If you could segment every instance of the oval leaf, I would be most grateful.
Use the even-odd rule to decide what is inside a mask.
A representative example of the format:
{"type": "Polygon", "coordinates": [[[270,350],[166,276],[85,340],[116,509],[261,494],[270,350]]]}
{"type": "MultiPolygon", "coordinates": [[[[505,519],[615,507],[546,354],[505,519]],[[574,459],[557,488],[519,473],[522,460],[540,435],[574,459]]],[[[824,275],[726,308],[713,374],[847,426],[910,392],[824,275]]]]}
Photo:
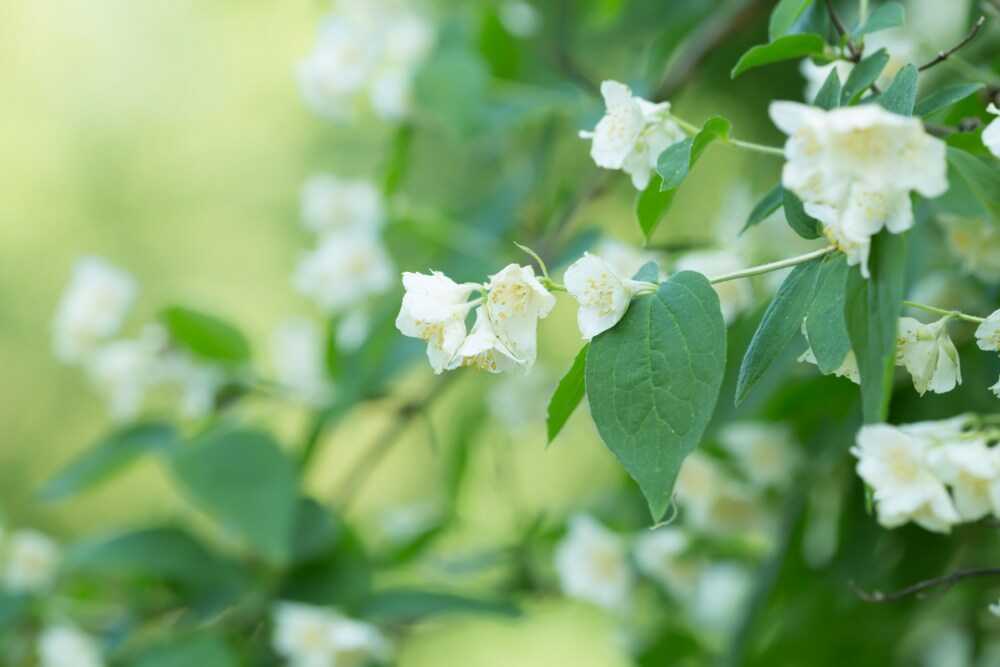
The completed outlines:
{"type": "Polygon", "coordinates": [[[771,13],[769,21],[769,30],[768,28],[769,39],[772,41],[789,33],[796,22],[811,4],[813,0],[780,0],[771,13]]]}
{"type": "Polygon", "coordinates": [[[161,319],[168,331],[172,340],[196,356],[208,361],[231,364],[246,362],[250,357],[250,346],[247,340],[239,330],[226,322],[214,316],[181,306],[170,306],[161,313],[161,319]]]}
{"type": "Polygon", "coordinates": [[[912,116],[915,107],[918,78],[918,69],[910,63],[899,71],[888,88],[878,98],[878,104],[890,112],[906,116],[912,116]]]}
{"type": "Polygon", "coordinates": [[[843,86],[841,104],[846,105],[868,88],[878,79],[890,59],[888,52],[883,48],[862,59],[852,70],[843,86]]]}
{"type": "Polygon", "coordinates": [[[800,236],[807,239],[819,238],[822,234],[822,226],[820,222],[806,213],[802,202],[795,194],[788,190],[783,190],[783,203],[786,220],[791,228],[800,236]]]}
{"type": "Polygon", "coordinates": [[[844,316],[845,293],[848,268],[845,256],[839,252],[828,256],[823,260],[817,280],[816,293],[807,313],[806,322],[807,337],[821,373],[826,374],[832,373],[840,368],[851,346],[844,316]]]}
{"type": "Polygon", "coordinates": [[[741,233],[754,226],[761,223],[776,211],[783,206],[783,188],[779,183],[767,193],[754,207],[749,215],[747,220],[741,233]]]}
{"type": "Polygon", "coordinates": [[[945,87],[929,95],[917,103],[914,110],[914,115],[923,116],[928,116],[966,98],[984,87],[983,83],[963,83],[945,87]]]}
{"type": "Polygon", "coordinates": [[[876,8],[869,16],[865,23],[859,26],[854,32],[854,37],[860,37],[866,34],[893,28],[903,25],[905,21],[905,10],[903,6],[897,2],[890,2],[876,8]]]}
{"type": "Polygon", "coordinates": [[[777,62],[811,56],[819,56],[824,53],[825,43],[820,35],[812,33],[803,33],[783,36],[767,44],[755,46],[743,54],[731,72],[731,78],[735,78],[747,70],[777,62]]]}
{"type": "Polygon", "coordinates": [[[560,381],[548,404],[547,421],[548,443],[551,444],[575,410],[585,394],[585,369],[587,352],[589,348],[589,343],[579,351],[571,367],[560,381]]]}

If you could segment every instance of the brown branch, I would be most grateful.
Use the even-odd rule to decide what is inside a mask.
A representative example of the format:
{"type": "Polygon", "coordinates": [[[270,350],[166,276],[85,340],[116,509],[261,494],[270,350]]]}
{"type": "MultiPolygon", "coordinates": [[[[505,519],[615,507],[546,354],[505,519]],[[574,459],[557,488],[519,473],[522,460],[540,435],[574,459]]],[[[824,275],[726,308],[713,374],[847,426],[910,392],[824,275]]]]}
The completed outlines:
{"type": "Polygon", "coordinates": [[[970,31],[963,40],[949,50],[941,52],[933,59],[918,68],[918,71],[924,71],[946,60],[952,55],[970,43],[977,35],[982,27],[985,23],[985,16],[981,16],[973,25],[970,31]]]}
{"type": "Polygon", "coordinates": [[[850,52],[850,60],[856,63],[860,61],[862,54],[861,50],[855,45],[848,35],[846,28],[836,12],[834,8],[832,0],[826,0],[826,4],[829,16],[838,34],[845,42],[847,47],[850,52]]]}
{"type": "Polygon", "coordinates": [[[859,597],[866,602],[873,603],[888,603],[897,601],[912,595],[917,595],[926,591],[940,586],[949,587],[963,580],[972,578],[996,576],[1000,576],[1000,567],[982,568],[957,571],[940,577],[924,580],[889,594],[878,591],[867,592],[857,587],[854,583],[850,581],[850,586],[859,597]]]}

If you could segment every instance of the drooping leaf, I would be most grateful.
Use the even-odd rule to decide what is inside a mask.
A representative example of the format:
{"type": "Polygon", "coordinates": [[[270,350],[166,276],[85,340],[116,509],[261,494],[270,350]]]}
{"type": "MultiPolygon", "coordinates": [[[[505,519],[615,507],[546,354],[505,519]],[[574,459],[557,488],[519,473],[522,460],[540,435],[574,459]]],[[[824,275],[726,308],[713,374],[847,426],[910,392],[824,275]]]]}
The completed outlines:
{"type": "Polygon", "coordinates": [[[393,135],[387,159],[383,168],[382,177],[382,187],[383,195],[388,198],[393,196],[399,189],[405,178],[409,165],[414,132],[414,126],[410,123],[401,123],[393,135]]]}
{"type": "Polygon", "coordinates": [[[972,211],[978,211],[983,215],[990,217],[995,224],[1000,224],[1000,169],[984,160],[958,148],[949,146],[946,151],[949,168],[949,181],[952,186],[962,188],[966,195],[972,195],[963,203],[972,211]],[[959,183],[954,182],[953,176],[956,176],[959,183]]]}
{"type": "Polygon", "coordinates": [[[799,332],[814,297],[821,261],[813,260],[796,266],[783,282],[767,309],[748,347],[740,368],[735,397],[737,406],[743,402],[753,387],[783,353],[799,332]]]}
{"type": "Polygon", "coordinates": [[[374,622],[391,624],[406,623],[449,614],[469,614],[517,617],[521,613],[518,606],[507,600],[471,597],[445,592],[401,588],[378,591],[369,598],[362,608],[362,615],[374,622]]]}
{"type": "Polygon", "coordinates": [[[966,98],[984,87],[984,83],[964,83],[951,85],[940,89],[920,100],[916,105],[913,114],[919,116],[924,117],[941,110],[966,98]]]}
{"type": "Polygon", "coordinates": [[[640,227],[646,239],[650,237],[671,205],[676,193],[676,189],[661,191],[663,181],[659,175],[653,174],[646,189],[639,193],[636,203],[636,216],[640,227]]]}
{"type": "Polygon", "coordinates": [[[822,234],[822,224],[817,220],[806,213],[803,202],[791,191],[783,188],[783,205],[786,219],[790,227],[800,236],[806,239],[812,239],[819,238],[822,234]]]}
{"type": "Polygon", "coordinates": [[[237,667],[240,663],[233,652],[221,637],[206,633],[170,638],[145,651],[132,663],[133,667],[237,667]]]}
{"type": "Polygon", "coordinates": [[[917,68],[913,64],[908,64],[897,73],[890,85],[877,99],[879,105],[891,112],[906,116],[912,116],[916,101],[918,74],[917,68]]]}
{"type": "Polygon", "coordinates": [[[675,480],[684,458],[698,445],[717,402],[725,367],[725,329],[717,294],[703,275],[692,272],[679,272],[661,284],[656,293],[636,298],[618,326],[593,338],[586,361],[586,389],[592,415],[602,439],[641,488],[654,518],[660,519],[668,508],[675,480]]]}
{"type": "Polygon", "coordinates": [[[877,81],[882,72],[889,61],[890,57],[887,50],[883,48],[862,59],[852,70],[843,86],[841,104],[846,105],[877,81]]]}
{"type": "Polygon", "coordinates": [[[869,261],[870,278],[864,278],[857,267],[849,271],[845,293],[845,319],[852,347],[856,355],[860,372],[863,415],[866,423],[883,422],[887,416],[891,387],[898,323],[904,291],[904,275],[906,263],[906,235],[896,235],[883,231],[872,239],[869,261]]]}
{"type": "Polygon", "coordinates": [[[807,337],[819,368],[826,375],[839,369],[851,347],[844,316],[845,293],[848,268],[844,254],[836,253],[825,257],[820,267],[815,294],[806,316],[807,337]]]}
{"type": "Polygon", "coordinates": [[[40,496],[46,500],[57,500],[69,497],[88,489],[120,472],[144,454],[152,451],[165,450],[178,442],[178,435],[170,424],[149,422],[125,427],[100,440],[81,454],[54,476],[46,482],[40,491],[40,496]]]}
{"type": "Polygon", "coordinates": [[[840,106],[842,91],[842,87],[839,76],[835,68],[833,68],[815,97],[813,105],[826,110],[834,109],[840,106]]]}
{"type": "Polygon", "coordinates": [[[868,34],[900,26],[905,23],[905,9],[899,2],[889,2],[875,8],[864,23],[857,27],[852,33],[855,38],[868,34]]]}
{"type": "Polygon", "coordinates": [[[744,72],[757,67],[778,62],[812,56],[820,56],[824,53],[825,42],[820,35],[812,33],[805,33],[781,36],[767,44],[755,46],[742,55],[731,72],[731,78],[735,78],[744,72]]]}
{"type": "Polygon", "coordinates": [[[161,319],[173,342],[186,349],[194,355],[207,361],[228,364],[236,364],[248,361],[250,357],[250,344],[238,329],[226,322],[214,316],[181,306],[170,306],[161,313],[161,319]]]}
{"type": "Polygon", "coordinates": [[[813,0],[780,0],[771,12],[768,32],[770,41],[774,41],[779,38],[789,33],[796,22],[811,4],[813,0]]]}
{"type": "Polygon", "coordinates": [[[479,28],[478,43],[479,50],[494,77],[510,79],[516,78],[521,66],[521,54],[517,40],[504,25],[496,10],[491,8],[485,11],[479,28]]]}
{"type": "Polygon", "coordinates": [[[296,467],[269,434],[247,429],[226,429],[212,430],[198,437],[174,456],[172,462],[173,475],[198,507],[218,521],[224,528],[241,537],[260,554],[272,562],[283,563],[288,561],[298,495],[296,467]]]}
{"type": "Polygon", "coordinates": [[[782,186],[779,184],[766,193],[762,199],[756,204],[749,215],[741,233],[765,220],[782,206],[784,193],[782,186]]]}
{"type": "Polygon", "coordinates": [[[551,444],[581,401],[585,393],[585,372],[586,360],[589,344],[586,344],[578,353],[571,367],[560,381],[548,404],[547,421],[548,443],[551,444]]]}

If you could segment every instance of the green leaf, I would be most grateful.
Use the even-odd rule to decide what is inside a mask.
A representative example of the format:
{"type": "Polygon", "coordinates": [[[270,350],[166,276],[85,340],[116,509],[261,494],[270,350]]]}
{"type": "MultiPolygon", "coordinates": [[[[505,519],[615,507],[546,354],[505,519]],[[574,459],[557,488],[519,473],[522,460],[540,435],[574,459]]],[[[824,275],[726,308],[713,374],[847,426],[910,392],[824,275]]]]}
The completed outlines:
{"type": "Polygon", "coordinates": [[[995,223],[1000,223],[1000,169],[989,163],[960,149],[949,146],[947,150],[947,158],[949,166],[949,179],[956,175],[959,181],[958,186],[973,197],[965,203],[970,209],[980,211],[983,215],[991,217],[995,223]]]}
{"type": "Polygon", "coordinates": [[[839,369],[851,347],[844,315],[845,293],[848,268],[845,256],[839,252],[825,257],[820,268],[815,294],[806,316],[807,337],[819,368],[825,374],[830,374],[839,369]]]}
{"type": "Polygon", "coordinates": [[[755,46],[742,55],[731,72],[731,78],[735,78],[744,72],[751,69],[772,63],[810,56],[820,56],[824,54],[825,42],[820,35],[811,33],[784,35],[767,44],[755,46]]]}
{"type": "Polygon", "coordinates": [[[579,351],[571,367],[560,381],[548,404],[547,417],[548,443],[551,444],[581,401],[585,393],[585,370],[586,360],[589,344],[587,344],[579,351]]]}
{"type": "Polygon", "coordinates": [[[171,425],[164,423],[142,423],[123,428],[100,440],[81,454],[46,483],[40,491],[41,498],[50,501],[62,499],[75,495],[109,478],[123,469],[147,452],[166,449],[178,442],[178,435],[171,425]]]}
{"type": "Polygon", "coordinates": [[[195,503],[228,530],[242,537],[257,551],[271,562],[282,563],[288,560],[298,494],[296,468],[269,434],[245,429],[219,429],[200,436],[174,456],[172,468],[174,476],[195,503]]]}
{"type": "Polygon", "coordinates": [[[392,197],[399,189],[406,175],[409,165],[414,132],[414,126],[409,123],[402,123],[396,130],[392,138],[387,160],[383,169],[382,182],[383,195],[387,198],[392,197]]]}
{"type": "Polygon", "coordinates": [[[814,260],[796,266],[783,282],[767,309],[748,347],[739,371],[735,396],[736,405],[741,404],[755,385],[792,342],[798,333],[814,297],[821,261],[814,260]]]}
{"type": "Polygon", "coordinates": [[[756,225],[761,223],[776,211],[783,206],[783,190],[782,185],[778,184],[764,195],[764,196],[754,207],[749,215],[741,233],[756,225]]]}
{"type": "Polygon", "coordinates": [[[889,2],[876,8],[869,16],[865,23],[859,26],[854,30],[853,35],[856,38],[867,34],[889,29],[903,25],[905,21],[905,10],[903,6],[897,2],[889,2]]]}
{"type": "Polygon", "coordinates": [[[822,236],[822,224],[805,212],[803,202],[792,192],[788,190],[783,190],[783,205],[786,219],[790,227],[801,237],[807,239],[814,239],[822,236]]]}
{"type": "Polygon", "coordinates": [[[842,88],[838,73],[835,68],[833,68],[813,101],[813,105],[826,110],[837,108],[840,104],[842,92],[842,88]]]}
{"type": "Polygon", "coordinates": [[[470,597],[444,592],[400,588],[384,590],[374,593],[362,608],[361,615],[374,622],[388,624],[408,623],[430,617],[452,614],[484,614],[511,618],[520,616],[521,612],[518,606],[506,600],[470,597]]]}
{"type": "Polygon", "coordinates": [[[780,0],[771,13],[769,21],[769,27],[768,32],[770,41],[774,41],[779,38],[789,33],[795,23],[809,6],[812,4],[812,0],[780,0]]]}
{"type": "Polygon", "coordinates": [[[32,599],[30,595],[10,592],[0,591],[0,633],[9,636],[6,626],[11,625],[21,620],[31,608],[32,599]]]}
{"type": "Polygon", "coordinates": [[[145,651],[131,665],[135,667],[236,667],[240,664],[235,655],[221,638],[210,634],[197,634],[169,639],[145,651]]]}
{"type": "Polygon", "coordinates": [[[857,268],[849,271],[845,293],[845,318],[852,348],[855,352],[860,372],[863,415],[866,423],[883,422],[887,416],[890,396],[898,323],[904,291],[904,275],[906,263],[906,235],[894,235],[885,230],[873,238],[869,260],[870,278],[865,279],[857,268]]]}
{"type": "MultiPolygon", "coordinates": [[[[653,174],[647,187],[638,195],[636,203],[636,217],[645,238],[649,239],[671,205],[676,193],[676,189],[661,191],[663,181],[659,175],[653,174]]],[[[689,139],[679,143],[689,142],[689,139]]]]}
{"type": "Polygon", "coordinates": [[[640,486],[655,520],[662,517],[669,505],[675,480],[684,459],[699,443],[717,402],[725,368],[726,333],[717,294],[703,275],[692,272],[678,272],[660,285],[656,293],[635,298],[620,324],[592,340],[586,362],[586,389],[592,415],[602,439],[640,486]]]}
{"type": "Polygon", "coordinates": [[[968,83],[956,84],[942,88],[919,101],[914,110],[914,115],[924,117],[941,110],[966,98],[984,87],[984,83],[968,83]]]}
{"type": "Polygon", "coordinates": [[[478,39],[479,50],[494,77],[512,79],[517,77],[521,67],[521,55],[517,39],[507,30],[495,9],[490,8],[485,11],[480,27],[478,39]]]}
{"type": "Polygon", "coordinates": [[[852,70],[843,86],[841,104],[846,105],[876,82],[889,61],[890,57],[887,50],[883,48],[862,59],[852,70]]]}
{"type": "Polygon", "coordinates": [[[208,361],[230,364],[236,364],[248,361],[250,357],[250,346],[247,340],[239,330],[226,322],[211,315],[181,306],[170,306],[161,313],[161,319],[173,341],[196,356],[208,361]]]}
{"type": "Polygon", "coordinates": [[[916,100],[918,77],[918,70],[914,65],[908,64],[897,73],[890,85],[877,99],[878,104],[890,112],[906,116],[912,116],[916,100]]]}

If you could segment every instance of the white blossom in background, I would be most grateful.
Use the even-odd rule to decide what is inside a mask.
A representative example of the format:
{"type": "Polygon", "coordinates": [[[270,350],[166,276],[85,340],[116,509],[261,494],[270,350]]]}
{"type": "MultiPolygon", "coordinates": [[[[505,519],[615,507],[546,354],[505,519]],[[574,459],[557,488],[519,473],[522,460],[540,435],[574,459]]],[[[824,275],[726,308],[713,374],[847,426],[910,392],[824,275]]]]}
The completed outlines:
{"type": "Polygon", "coordinates": [[[656,104],[632,95],[630,88],[624,84],[611,80],[602,82],[601,89],[607,112],[592,132],[580,132],[580,137],[592,141],[591,157],[598,166],[607,169],[624,171],[630,175],[634,187],[640,191],[646,188],[661,153],[669,146],[686,138],[683,130],[670,118],[668,102],[656,104]]]}
{"type": "Polygon", "coordinates": [[[919,64],[920,56],[919,47],[907,29],[896,28],[872,33],[865,36],[865,56],[870,55],[884,48],[889,56],[889,60],[876,81],[876,85],[883,90],[889,87],[897,74],[902,69],[908,64],[919,64]]]}
{"type": "Polygon", "coordinates": [[[311,299],[326,311],[333,313],[340,312],[363,301],[373,295],[384,292],[390,287],[394,277],[394,267],[380,239],[368,233],[358,232],[334,235],[322,240],[316,249],[303,257],[296,268],[293,278],[294,285],[299,292],[311,299]]]}
{"type": "Polygon", "coordinates": [[[935,393],[947,393],[961,383],[961,372],[958,353],[947,332],[947,317],[929,324],[925,324],[907,316],[899,319],[897,340],[896,359],[898,365],[903,365],[911,375],[916,390],[921,396],[928,391],[935,393]]]}
{"type": "Polygon", "coordinates": [[[702,563],[684,555],[690,545],[690,538],[682,529],[673,527],[661,527],[645,531],[636,536],[633,548],[634,558],[639,571],[662,586],[667,592],[683,600],[689,599],[694,590],[702,563]]]}
{"type": "Polygon", "coordinates": [[[359,666],[374,658],[385,658],[389,651],[388,642],[374,626],[344,617],[332,609],[297,603],[285,602],[277,604],[273,614],[274,620],[273,648],[294,667],[335,666],[359,666]]]}
{"type": "Polygon", "coordinates": [[[831,72],[836,70],[841,83],[845,82],[853,69],[854,65],[848,61],[840,60],[824,65],[817,65],[809,57],[800,62],[800,72],[806,81],[803,95],[805,102],[811,104],[814,100],[831,72]]]}
{"type": "Polygon", "coordinates": [[[430,274],[403,272],[402,280],[405,291],[402,301],[401,308],[396,320],[396,327],[404,335],[427,341],[427,355],[431,366],[436,374],[455,368],[460,361],[457,355],[467,336],[465,320],[469,312],[476,302],[469,302],[469,295],[482,288],[481,284],[469,283],[458,284],[440,272],[434,271],[430,274]]]}
{"type": "Polygon", "coordinates": [[[753,535],[760,534],[766,527],[767,520],[763,513],[759,498],[745,485],[730,477],[708,456],[695,452],[686,458],[678,475],[674,489],[676,502],[683,512],[683,516],[689,526],[707,534],[720,535],[739,533],[753,535]]]}
{"type": "Polygon", "coordinates": [[[927,440],[887,424],[876,424],[862,427],[857,436],[857,446],[850,451],[858,460],[856,469],[859,476],[873,489],[878,519],[884,527],[894,528],[912,521],[930,531],[946,533],[961,520],[944,485],[929,466],[928,453],[931,443],[927,440]]]}
{"type": "Polygon", "coordinates": [[[961,217],[943,214],[936,217],[944,229],[949,249],[959,260],[964,271],[977,277],[986,282],[1000,282],[1000,230],[990,221],[983,217],[961,217]]]}
{"type": "Polygon", "coordinates": [[[984,144],[993,155],[1000,158],[1000,109],[994,103],[990,103],[987,108],[988,112],[999,117],[992,120],[983,131],[981,137],[984,144]]]}
{"type": "Polygon", "coordinates": [[[929,465],[939,479],[951,487],[956,510],[963,521],[975,521],[991,513],[1000,515],[1000,460],[996,451],[988,447],[984,439],[948,444],[931,450],[928,456],[929,465]]]}
{"type": "Polygon", "coordinates": [[[467,338],[462,343],[458,351],[457,365],[472,366],[491,373],[501,373],[521,369],[526,371],[529,367],[525,360],[515,355],[504,342],[500,340],[485,307],[481,305],[476,311],[475,323],[467,338]]]}
{"type": "Polygon", "coordinates": [[[988,611],[993,615],[1000,618],[1000,599],[995,603],[993,603],[988,606],[988,611]]]}
{"type": "MultiPolygon", "coordinates": [[[[676,271],[691,270],[710,276],[725,274],[745,268],[742,255],[726,250],[699,250],[686,253],[679,258],[674,267],[676,271]]],[[[747,280],[732,280],[712,285],[719,297],[721,310],[726,324],[730,324],[740,315],[753,306],[754,298],[752,287],[747,280]]]]}
{"type": "Polygon", "coordinates": [[[494,333],[504,348],[528,370],[534,365],[537,355],[537,321],[545,318],[550,314],[556,303],[555,297],[543,286],[535,276],[532,267],[509,264],[496,274],[490,276],[484,308],[494,333]]]}
{"type": "Polygon", "coordinates": [[[909,299],[916,302],[951,311],[978,312],[988,308],[988,302],[981,290],[973,282],[962,278],[952,271],[935,271],[921,276],[911,289],[909,299]]]}
{"type": "MultiPolygon", "coordinates": [[[[860,371],[857,362],[856,356],[853,350],[848,350],[840,367],[833,371],[834,376],[846,378],[856,384],[860,384],[860,371]]],[[[817,360],[810,346],[803,354],[798,357],[798,361],[817,365],[817,360]]],[[[805,321],[803,321],[802,328],[802,333],[808,344],[808,335],[805,321]]]]}
{"type": "Polygon", "coordinates": [[[749,570],[743,565],[736,562],[718,562],[705,567],[700,573],[690,608],[692,616],[698,626],[713,633],[722,634],[730,632],[739,618],[745,601],[752,591],[753,579],[749,570]]]}
{"type": "Polygon", "coordinates": [[[191,355],[181,351],[170,351],[161,360],[162,378],[164,382],[177,388],[179,392],[179,406],[182,416],[191,419],[198,419],[209,415],[214,410],[218,393],[225,383],[225,373],[218,367],[197,361],[191,355]]]}
{"type": "Polygon", "coordinates": [[[660,258],[657,254],[632,245],[611,238],[605,237],[598,242],[594,249],[594,253],[603,259],[617,275],[631,278],[646,264],[650,262],[659,262],[660,258]]]}
{"type": "Polygon", "coordinates": [[[105,663],[102,657],[100,647],[96,639],[74,627],[67,625],[56,625],[45,628],[41,633],[38,639],[38,653],[41,667],[102,667],[105,663]]]}
{"type": "Polygon", "coordinates": [[[119,339],[102,345],[91,356],[86,365],[86,371],[92,385],[106,399],[110,417],[116,421],[129,421],[138,415],[149,391],[164,379],[161,356],[168,342],[166,332],[160,325],[146,325],[138,338],[130,339],[119,339]]]}
{"type": "Polygon", "coordinates": [[[26,529],[16,531],[9,535],[3,548],[3,584],[6,589],[15,592],[37,592],[48,588],[54,583],[59,565],[60,553],[58,546],[51,538],[35,530],[26,529]]]}
{"type": "Polygon", "coordinates": [[[721,428],[718,438],[724,449],[734,457],[740,468],[752,483],[761,487],[773,487],[782,485],[789,480],[800,461],[801,457],[790,428],[784,424],[760,422],[732,422],[721,428]]]}
{"type": "Polygon", "coordinates": [[[487,394],[487,407],[491,415],[511,431],[522,429],[544,424],[548,401],[555,387],[555,381],[547,369],[536,367],[532,373],[524,374],[510,374],[493,384],[487,394]]]}
{"type": "Polygon", "coordinates": [[[628,563],[626,546],[621,538],[588,515],[576,515],[569,520],[567,533],[555,550],[555,565],[563,591],[567,596],[587,601],[610,610],[619,611],[624,609],[633,584],[633,574],[628,563]]]}
{"type": "Polygon", "coordinates": [[[271,336],[271,360],[277,382],[306,404],[321,405],[328,401],[332,393],[332,386],[326,373],[325,346],[324,334],[320,326],[313,321],[299,317],[286,319],[276,327],[271,336]]]}
{"type": "Polygon", "coordinates": [[[537,9],[524,0],[506,0],[499,5],[498,12],[498,17],[505,28],[512,34],[521,38],[527,38],[536,34],[541,24],[542,19],[537,9]]]}
{"type": "Polygon", "coordinates": [[[375,185],[369,181],[341,179],[331,174],[318,174],[309,178],[303,187],[301,195],[301,208],[303,223],[309,230],[321,235],[336,231],[351,230],[376,232],[382,224],[384,217],[381,195],[375,185]]]}
{"type": "Polygon", "coordinates": [[[987,351],[1000,351],[1000,310],[995,310],[976,328],[975,335],[978,347],[982,350],[987,351]]]}
{"type": "Polygon", "coordinates": [[[600,256],[584,253],[583,257],[577,260],[565,270],[564,281],[567,290],[578,302],[578,326],[584,339],[589,341],[595,336],[615,326],[625,314],[633,297],[642,291],[654,291],[656,287],[653,283],[633,280],[627,277],[618,275],[600,256]]]}
{"type": "Polygon", "coordinates": [[[82,361],[101,343],[119,332],[138,291],[135,281],[129,274],[96,257],[83,257],[74,264],[71,279],[59,302],[53,324],[53,342],[55,355],[64,362],[73,363],[82,361]]]}
{"type": "Polygon", "coordinates": [[[360,348],[365,341],[371,328],[371,318],[366,310],[359,308],[348,311],[338,322],[334,336],[335,343],[338,349],[345,352],[352,352],[360,348]]]}
{"type": "Polygon", "coordinates": [[[403,544],[430,530],[441,522],[442,510],[438,503],[434,501],[421,501],[389,508],[380,515],[380,525],[382,532],[387,539],[394,544],[403,544]]]}
{"type": "Polygon", "coordinates": [[[947,191],[945,143],[926,133],[920,120],[893,114],[875,105],[840,108],[828,111],[793,102],[776,101],[769,108],[772,121],[790,137],[785,145],[786,161],[782,175],[782,184],[803,200],[806,212],[822,222],[826,237],[846,254],[849,265],[860,265],[863,276],[868,276],[867,264],[871,238],[884,228],[893,233],[902,233],[913,225],[913,216],[909,192],[914,191],[928,198],[936,197],[947,191]]]}

